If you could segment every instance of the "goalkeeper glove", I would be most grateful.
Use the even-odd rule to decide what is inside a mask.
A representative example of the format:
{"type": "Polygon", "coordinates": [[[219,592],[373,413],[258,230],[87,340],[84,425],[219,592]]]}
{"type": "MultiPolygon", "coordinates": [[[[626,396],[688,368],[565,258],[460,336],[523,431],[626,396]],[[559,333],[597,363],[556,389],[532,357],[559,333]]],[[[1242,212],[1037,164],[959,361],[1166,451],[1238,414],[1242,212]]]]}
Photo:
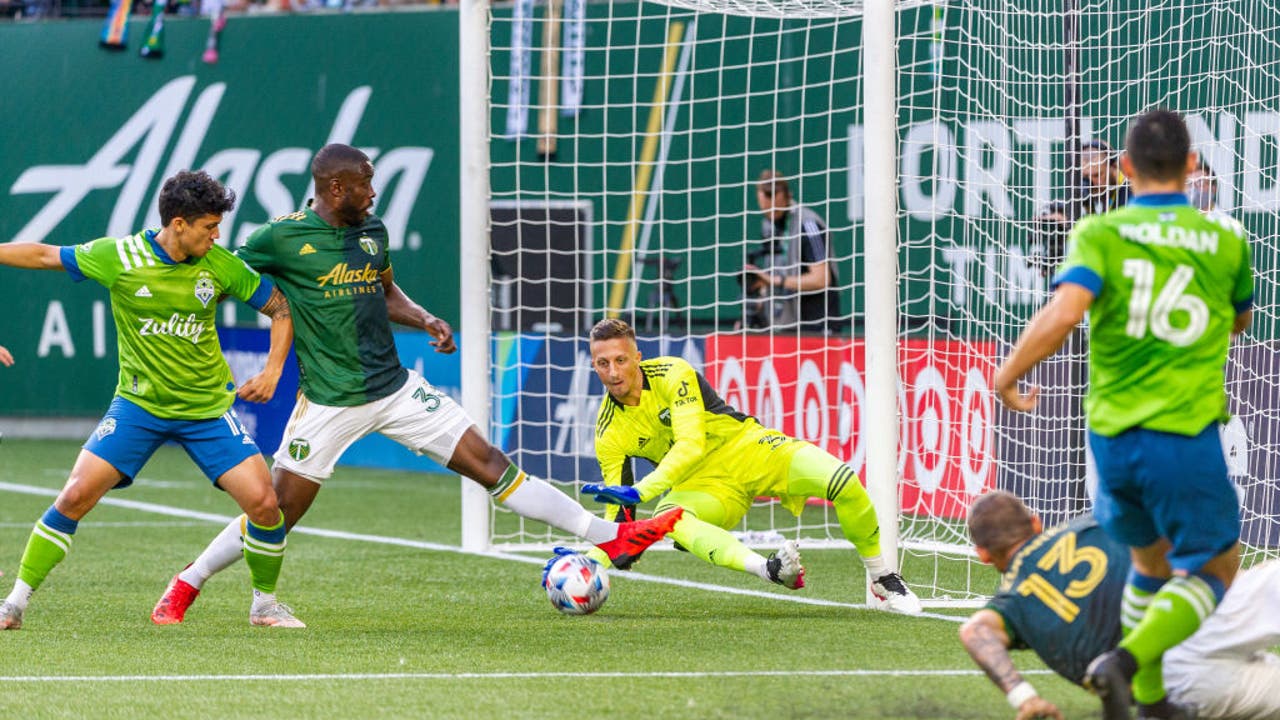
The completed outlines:
{"type": "Polygon", "coordinates": [[[555,562],[565,555],[578,554],[574,549],[558,546],[553,549],[554,555],[545,564],[542,573],[542,579],[541,583],[544,588],[546,586],[547,578],[550,571],[555,562]]]}
{"type": "Polygon", "coordinates": [[[582,486],[583,493],[593,495],[594,500],[601,503],[621,505],[635,505],[641,502],[640,494],[633,486],[611,485],[589,483],[582,486]]]}

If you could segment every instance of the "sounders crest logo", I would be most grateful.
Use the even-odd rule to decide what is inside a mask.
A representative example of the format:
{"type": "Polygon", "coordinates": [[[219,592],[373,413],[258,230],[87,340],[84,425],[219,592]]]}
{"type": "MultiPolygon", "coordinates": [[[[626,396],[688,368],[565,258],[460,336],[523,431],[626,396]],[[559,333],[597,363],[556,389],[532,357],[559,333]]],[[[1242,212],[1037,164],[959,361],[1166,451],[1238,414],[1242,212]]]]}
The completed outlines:
{"type": "Polygon", "coordinates": [[[115,418],[104,418],[94,432],[99,441],[112,434],[113,434],[116,429],[117,425],[115,418]]]}
{"type": "Polygon", "coordinates": [[[200,301],[203,307],[207,308],[209,303],[213,298],[216,292],[212,279],[211,274],[206,271],[201,271],[200,275],[196,281],[194,288],[195,297],[200,301]]]}
{"type": "Polygon", "coordinates": [[[296,461],[301,462],[310,456],[311,448],[309,441],[305,439],[299,438],[290,441],[288,448],[288,454],[296,461]]]}

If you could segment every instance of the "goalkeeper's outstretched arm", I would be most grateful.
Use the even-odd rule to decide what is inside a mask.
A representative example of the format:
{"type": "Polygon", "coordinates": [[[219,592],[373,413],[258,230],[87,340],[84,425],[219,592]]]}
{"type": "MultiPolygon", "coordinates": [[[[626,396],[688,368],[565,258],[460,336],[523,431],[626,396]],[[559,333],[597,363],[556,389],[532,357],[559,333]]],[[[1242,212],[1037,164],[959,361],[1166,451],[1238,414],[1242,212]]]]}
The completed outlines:
{"type": "Polygon", "coordinates": [[[961,627],[959,633],[961,641],[970,655],[998,688],[1005,693],[1011,706],[1017,711],[1016,720],[1029,720],[1033,718],[1051,718],[1063,720],[1063,716],[1056,706],[1039,696],[1033,686],[1023,678],[1014,665],[1009,652],[1010,641],[1000,614],[990,609],[983,609],[973,614],[961,627]]]}

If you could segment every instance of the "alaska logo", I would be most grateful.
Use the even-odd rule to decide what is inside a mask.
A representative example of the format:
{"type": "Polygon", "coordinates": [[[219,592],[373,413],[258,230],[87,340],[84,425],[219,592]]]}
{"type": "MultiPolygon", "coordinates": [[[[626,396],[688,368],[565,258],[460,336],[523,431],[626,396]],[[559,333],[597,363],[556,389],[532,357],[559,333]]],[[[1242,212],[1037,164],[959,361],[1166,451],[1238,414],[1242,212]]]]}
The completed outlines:
{"type": "Polygon", "coordinates": [[[664,408],[658,413],[658,418],[661,423],[667,427],[671,427],[671,415],[670,408],[664,408]]]}
{"type": "Polygon", "coordinates": [[[207,308],[209,303],[213,298],[216,293],[211,274],[206,271],[202,271],[195,284],[194,293],[196,297],[202,304],[202,306],[207,308]]]}
{"type": "Polygon", "coordinates": [[[309,441],[305,439],[299,438],[290,441],[288,448],[289,455],[296,461],[301,462],[310,456],[311,448],[309,441]]]}
{"type": "Polygon", "coordinates": [[[347,263],[343,262],[336,265],[327,273],[316,278],[319,287],[344,285],[363,283],[372,284],[378,280],[378,272],[372,267],[371,263],[367,263],[363,268],[355,269],[350,268],[347,263]]]}
{"type": "Polygon", "coordinates": [[[363,251],[370,255],[377,255],[378,251],[378,245],[372,238],[367,235],[362,235],[358,241],[359,245],[363,251]]]}

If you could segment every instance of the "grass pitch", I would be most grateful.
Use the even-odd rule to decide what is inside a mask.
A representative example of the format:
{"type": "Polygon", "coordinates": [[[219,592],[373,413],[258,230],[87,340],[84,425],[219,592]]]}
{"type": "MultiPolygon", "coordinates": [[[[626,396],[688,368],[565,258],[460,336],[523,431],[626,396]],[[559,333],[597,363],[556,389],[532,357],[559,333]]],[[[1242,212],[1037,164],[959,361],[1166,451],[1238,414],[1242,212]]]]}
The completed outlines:
{"type": "MultiPolygon", "coordinates": [[[[107,498],[151,505],[101,505],[82,522],[71,552],[34,597],[21,631],[0,633],[0,718],[675,718],[1008,719],[1014,714],[1001,695],[974,667],[956,638],[957,624],[941,618],[908,618],[848,607],[799,604],[793,596],[857,604],[863,597],[861,569],[847,550],[805,550],[810,586],[796,594],[703,564],[681,553],[651,552],[633,573],[614,572],[611,598],[599,613],[580,619],[553,611],[538,583],[542,557],[478,557],[459,552],[459,480],[454,477],[339,468],[299,528],[337,532],[340,536],[293,533],[278,593],[310,627],[298,631],[248,626],[249,584],[243,562],[211,580],[181,626],[153,627],[148,613],[171,576],[193,558],[222,525],[209,515],[228,517],[238,512],[229,498],[209,485],[181,450],[162,447],[134,485],[107,498]],[[638,574],[720,587],[644,581],[638,574]],[[765,596],[731,594],[727,589],[764,590],[765,596]]],[[[61,487],[78,451],[77,443],[4,440],[0,453],[0,593],[7,593],[31,526],[61,487]]],[[[1069,718],[1097,717],[1096,700],[1044,670],[1035,657],[1021,652],[1016,661],[1069,718]]]]}

